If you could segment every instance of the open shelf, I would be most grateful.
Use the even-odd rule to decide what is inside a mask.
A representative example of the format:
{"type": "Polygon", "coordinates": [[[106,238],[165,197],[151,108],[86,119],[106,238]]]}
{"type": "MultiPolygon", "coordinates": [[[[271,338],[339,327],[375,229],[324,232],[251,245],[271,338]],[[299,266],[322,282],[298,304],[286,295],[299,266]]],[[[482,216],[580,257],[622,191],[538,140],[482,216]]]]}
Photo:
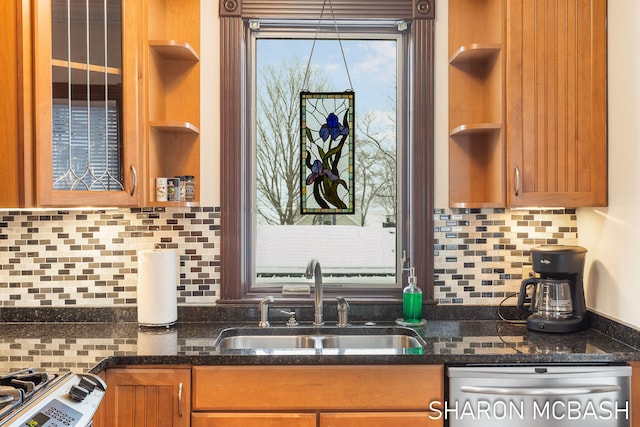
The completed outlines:
{"type": "Polygon", "coordinates": [[[201,185],[200,166],[200,28],[200,0],[146,0],[147,5],[146,47],[146,91],[147,95],[146,122],[146,162],[147,166],[146,193],[146,203],[151,206],[178,206],[182,207],[199,206],[201,185]],[[195,188],[194,201],[155,201],[155,181],[157,177],[171,177],[193,175],[195,188]]]}
{"type": "Polygon", "coordinates": [[[503,0],[449,0],[449,7],[449,206],[459,208],[496,208],[505,206],[505,150],[503,127],[504,119],[503,96],[504,92],[503,83],[504,40],[503,33],[503,0]]]}
{"type": "Polygon", "coordinates": [[[189,43],[176,40],[149,40],[149,47],[160,54],[160,55],[166,59],[175,60],[182,60],[199,61],[199,55],[197,52],[189,43]]]}
{"type": "Polygon", "coordinates": [[[449,63],[453,65],[462,64],[472,62],[476,63],[490,60],[492,58],[501,51],[501,45],[496,43],[475,43],[462,46],[450,57],[449,63]]]}
{"type": "Polygon", "coordinates": [[[173,133],[186,133],[191,134],[198,135],[200,132],[199,128],[189,122],[171,121],[150,121],[149,124],[150,128],[152,128],[162,132],[173,133]]]}
{"type": "Polygon", "coordinates": [[[504,148],[502,142],[502,131],[498,129],[491,132],[471,134],[459,134],[455,138],[451,138],[449,148],[450,157],[449,166],[450,172],[449,195],[449,202],[451,207],[472,207],[476,208],[491,207],[504,207],[505,194],[504,179],[504,148]]]}
{"type": "Polygon", "coordinates": [[[501,123],[474,123],[472,124],[463,124],[455,128],[450,132],[450,136],[453,137],[464,135],[470,135],[477,134],[494,132],[499,130],[503,127],[501,123]]]}

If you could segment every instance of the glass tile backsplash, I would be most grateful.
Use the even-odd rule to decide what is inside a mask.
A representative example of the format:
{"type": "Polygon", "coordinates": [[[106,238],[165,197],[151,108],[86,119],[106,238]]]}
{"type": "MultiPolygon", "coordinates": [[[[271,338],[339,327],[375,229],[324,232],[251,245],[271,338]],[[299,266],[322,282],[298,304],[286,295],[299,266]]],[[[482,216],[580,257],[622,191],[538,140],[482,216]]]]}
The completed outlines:
{"type": "Polygon", "coordinates": [[[152,208],[146,209],[123,209],[88,211],[8,211],[0,213],[0,306],[24,307],[41,306],[64,307],[76,306],[89,307],[136,305],[137,269],[137,250],[158,248],[177,249],[180,260],[180,278],[177,292],[178,304],[212,304],[219,294],[220,215],[219,208],[152,208]]]}
{"type": "MultiPolygon", "coordinates": [[[[9,307],[78,307],[136,306],[137,250],[158,247],[177,250],[180,257],[180,280],[177,292],[179,305],[211,305],[218,299],[220,283],[220,211],[218,207],[158,208],[79,211],[74,210],[0,211],[0,306],[9,307]]],[[[518,289],[520,281],[529,264],[528,249],[541,244],[577,244],[577,226],[575,210],[435,209],[434,214],[435,297],[443,304],[494,305],[518,289]]]]}
{"type": "MultiPolygon", "coordinates": [[[[577,221],[574,209],[532,210],[479,209],[436,209],[434,213],[434,264],[435,282],[434,297],[442,304],[497,305],[506,297],[518,292],[523,275],[527,276],[531,268],[529,250],[535,246],[547,244],[578,245],[577,221]]],[[[516,301],[510,301],[508,305],[513,305],[516,301]]]]}

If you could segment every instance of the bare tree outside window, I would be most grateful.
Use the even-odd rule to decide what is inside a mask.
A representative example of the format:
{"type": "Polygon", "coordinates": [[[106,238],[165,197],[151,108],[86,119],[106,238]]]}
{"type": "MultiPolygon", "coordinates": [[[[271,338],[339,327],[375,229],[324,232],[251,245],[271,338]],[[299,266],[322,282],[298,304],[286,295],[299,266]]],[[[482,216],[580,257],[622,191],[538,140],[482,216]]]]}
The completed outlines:
{"type": "Polygon", "coordinates": [[[357,177],[357,181],[360,186],[360,222],[364,226],[369,208],[373,204],[385,210],[385,224],[395,224],[395,218],[397,210],[396,196],[397,192],[396,174],[395,127],[395,107],[392,112],[385,114],[381,117],[372,112],[366,112],[359,122],[360,136],[357,140],[357,145],[359,149],[359,154],[356,158],[356,166],[361,172],[357,177]]]}
{"type": "MultiPolygon", "coordinates": [[[[303,85],[305,63],[299,58],[292,62],[282,62],[279,66],[267,65],[265,72],[259,77],[262,81],[261,91],[258,95],[257,142],[256,154],[257,182],[257,210],[259,218],[268,224],[294,225],[300,217],[300,172],[299,95],[303,85]]],[[[320,91],[326,90],[326,78],[315,70],[310,70],[309,82],[320,91]]]]}

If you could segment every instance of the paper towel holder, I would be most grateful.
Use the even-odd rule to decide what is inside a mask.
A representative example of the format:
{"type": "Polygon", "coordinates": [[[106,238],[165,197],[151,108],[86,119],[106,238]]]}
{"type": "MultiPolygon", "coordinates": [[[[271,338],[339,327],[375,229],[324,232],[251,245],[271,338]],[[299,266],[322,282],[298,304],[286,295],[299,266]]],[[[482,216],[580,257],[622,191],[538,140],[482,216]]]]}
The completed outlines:
{"type": "Polygon", "coordinates": [[[138,250],[138,284],[137,288],[138,316],[139,328],[149,331],[153,329],[167,330],[176,324],[177,316],[176,286],[179,282],[179,256],[176,250],[162,248],[160,244],[155,244],[153,250],[138,250]]]}

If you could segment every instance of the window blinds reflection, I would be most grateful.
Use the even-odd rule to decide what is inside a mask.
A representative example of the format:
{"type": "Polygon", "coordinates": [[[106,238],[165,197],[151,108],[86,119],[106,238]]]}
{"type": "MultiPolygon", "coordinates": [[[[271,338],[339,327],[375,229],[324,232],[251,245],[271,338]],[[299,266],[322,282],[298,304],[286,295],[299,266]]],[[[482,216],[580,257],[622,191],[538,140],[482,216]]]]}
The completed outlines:
{"type": "Polygon", "coordinates": [[[121,0],[57,0],[52,3],[52,28],[53,52],[52,71],[53,81],[52,130],[53,186],[54,190],[107,191],[120,191],[124,190],[122,169],[121,100],[121,0]]]}
{"type": "Polygon", "coordinates": [[[81,105],[53,104],[53,162],[54,190],[86,190],[121,191],[123,188],[120,177],[119,154],[119,137],[118,110],[115,102],[111,101],[105,110],[104,104],[91,106],[81,105]]]}

